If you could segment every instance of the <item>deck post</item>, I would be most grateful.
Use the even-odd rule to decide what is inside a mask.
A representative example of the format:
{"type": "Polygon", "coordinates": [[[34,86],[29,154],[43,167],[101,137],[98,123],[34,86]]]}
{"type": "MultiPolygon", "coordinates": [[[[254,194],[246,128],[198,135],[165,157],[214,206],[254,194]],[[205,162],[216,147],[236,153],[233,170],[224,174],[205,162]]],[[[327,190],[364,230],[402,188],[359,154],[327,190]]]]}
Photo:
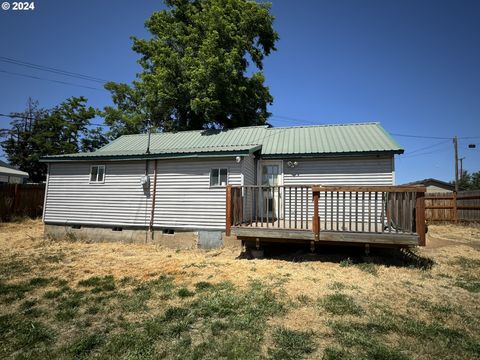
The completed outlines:
{"type": "Polygon", "coordinates": [[[314,215],[313,213],[312,229],[315,237],[315,241],[319,241],[320,226],[318,208],[319,199],[319,195],[320,193],[318,189],[314,189],[312,188],[313,197],[314,215]]]}
{"type": "Polygon", "coordinates": [[[233,209],[232,202],[232,194],[233,188],[232,190],[232,185],[227,185],[226,188],[226,222],[225,235],[228,236],[232,235],[231,234],[232,216],[233,209]]]}
{"type": "Polygon", "coordinates": [[[419,246],[426,246],[425,220],[425,192],[417,192],[416,195],[416,232],[419,237],[419,246]]]}

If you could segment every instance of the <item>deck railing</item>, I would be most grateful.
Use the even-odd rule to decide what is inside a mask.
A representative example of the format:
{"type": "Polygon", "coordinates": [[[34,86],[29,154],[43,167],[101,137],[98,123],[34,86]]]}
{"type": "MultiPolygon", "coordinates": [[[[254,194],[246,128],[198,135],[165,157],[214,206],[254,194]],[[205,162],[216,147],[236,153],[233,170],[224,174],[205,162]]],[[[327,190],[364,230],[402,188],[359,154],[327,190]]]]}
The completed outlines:
{"type": "Polygon", "coordinates": [[[424,196],[425,188],[421,186],[322,186],[300,185],[262,186],[244,185],[246,186],[227,186],[227,197],[226,231],[229,235],[231,227],[252,228],[264,228],[312,231],[318,240],[321,231],[334,232],[412,234],[418,234],[420,246],[425,244],[425,209],[424,196]]]}

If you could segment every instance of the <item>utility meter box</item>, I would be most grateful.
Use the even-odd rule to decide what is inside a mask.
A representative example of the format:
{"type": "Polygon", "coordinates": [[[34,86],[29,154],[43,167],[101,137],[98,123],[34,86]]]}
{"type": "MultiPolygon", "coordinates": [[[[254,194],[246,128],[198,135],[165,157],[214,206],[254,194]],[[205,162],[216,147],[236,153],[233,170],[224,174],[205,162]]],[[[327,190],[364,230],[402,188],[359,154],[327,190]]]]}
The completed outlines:
{"type": "Polygon", "coordinates": [[[140,180],[142,186],[145,191],[149,189],[150,185],[150,177],[147,175],[143,175],[140,180]]]}

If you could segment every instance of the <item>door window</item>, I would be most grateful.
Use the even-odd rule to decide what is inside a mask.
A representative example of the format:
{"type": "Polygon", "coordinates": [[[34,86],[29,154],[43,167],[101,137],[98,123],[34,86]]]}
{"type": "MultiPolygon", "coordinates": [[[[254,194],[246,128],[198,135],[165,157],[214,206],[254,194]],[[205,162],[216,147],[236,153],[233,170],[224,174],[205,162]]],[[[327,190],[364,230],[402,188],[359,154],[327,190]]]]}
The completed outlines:
{"type": "Polygon", "coordinates": [[[280,172],[279,169],[279,165],[263,165],[262,168],[262,185],[274,186],[279,185],[279,176],[280,172]]]}

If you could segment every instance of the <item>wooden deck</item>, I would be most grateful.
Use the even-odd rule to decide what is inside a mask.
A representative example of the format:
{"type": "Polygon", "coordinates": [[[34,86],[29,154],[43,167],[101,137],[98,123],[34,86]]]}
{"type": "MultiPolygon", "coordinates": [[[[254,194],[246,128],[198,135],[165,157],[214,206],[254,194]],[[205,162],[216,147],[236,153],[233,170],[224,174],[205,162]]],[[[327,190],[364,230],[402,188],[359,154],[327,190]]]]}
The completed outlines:
{"type": "Polygon", "coordinates": [[[235,235],[240,240],[260,242],[294,242],[327,243],[354,243],[384,245],[413,246],[425,244],[424,198],[425,188],[416,186],[380,186],[336,186],[324,187],[316,186],[268,187],[254,186],[232,187],[228,186],[227,191],[227,234],[235,235]],[[273,214],[281,214],[280,219],[276,218],[273,214]]]}

